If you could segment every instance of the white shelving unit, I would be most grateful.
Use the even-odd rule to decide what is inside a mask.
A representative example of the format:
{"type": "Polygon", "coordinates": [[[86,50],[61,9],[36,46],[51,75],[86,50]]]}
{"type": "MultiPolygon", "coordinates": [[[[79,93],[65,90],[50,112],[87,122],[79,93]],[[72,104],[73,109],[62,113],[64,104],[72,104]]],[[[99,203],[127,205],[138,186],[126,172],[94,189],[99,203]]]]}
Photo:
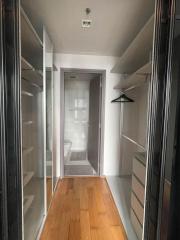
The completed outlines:
{"type": "MultiPolygon", "coordinates": [[[[132,181],[133,177],[133,160],[136,153],[146,153],[147,149],[146,141],[147,131],[148,96],[149,86],[149,81],[151,80],[152,66],[152,52],[153,44],[154,22],[154,13],[144,25],[136,36],[121,56],[111,71],[113,73],[118,73],[122,75],[122,77],[118,84],[114,86],[114,89],[118,90],[122,93],[126,94],[129,98],[134,100],[134,102],[130,103],[121,104],[120,136],[121,150],[120,165],[120,170],[119,175],[121,176],[118,181],[111,179],[115,183],[112,183],[110,178],[110,185],[115,185],[118,198],[123,196],[123,199],[120,199],[119,203],[120,207],[119,208],[123,217],[123,221],[126,227],[126,230],[129,235],[131,230],[131,236],[127,239],[141,239],[136,227],[136,220],[134,215],[130,214],[131,210],[131,201],[133,206],[137,202],[131,200],[132,192],[134,191],[133,186],[134,182],[132,181]],[[122,193],[119,195],[119,190],[122,189],[122,193]],[[125,215],[126,210],[127,208],[127,214],[125,215]],[[125,206],[121,206],[125,203],[125,206]],[[127,176],[129,177],[127,181],[127,176]],[[127,194],[127,189],[129,190],[127,194]]],[[[140,210],[142,216],[142,220],[144,212],[140,210]]],[[[143,231],[140,228],[140,233],[143,231]]],[[[137,206],[136,209],[140,209],[137,206]]]]}
{"type": "Polygon", "coordinates": [[[134,73],[127,78],[126,78],[122,80],[115,86],[114,85],[114,89],[125,90],[130,89],[128,88],[133,88],[134,86],[138,86],[146,82],[147,78],[147,76],[151,74],[152,70],[152,66],[151,62],[149,62],[144,65],[144,66],[139,69],[134,73]]]}
{"type": "Polygon", "coordinates": [[[44,159],[42,158],[44,152],[43,143],[44,130],[42,126],[43,116],[43,95],[44,87],[43,80],[44,74],[43,62],[44,53],[43,55],[44,45],[42,39],[43,35],[31,24],[31,12],[24,6],[28,14],[21,8],[20,15],[21,25],[21,94],[22,126],[22,162],[23,178],[22,182],[23,192],[23,198],[22,202],[23,206],[23,221],[24,219],[23,228],[24,239],[29,238],[30,235],[33,240],[39,231],[39,224],[44,215],[44,194],[42,194],[42,189],[44,192],[44,182],[45,182],[43,170],[44,159]]]}
{"type": "Polygon", "coordinates": [[[22,8],[21,9],[21,42],[22,54],[26,61],[31,62],[35,69],[41,70],[43,69],[43,65],[42,61],[38,60],[43,56],[43,50],[42,52],[43,47],[43,43],[32,24],[31,23],[28,17],[22,8]],[[39,58],[35,57],[37,56],[41,56],[39,58]]]}
{"type": "Polygon", "coordinates": [[[151,16],[151,17],[140,31],[121,57],[119,61],[116,64],[111,71],[112,73],[131,74],[136,71],[143,66],[148,62],[150,61],[152,48],[152,43],[154,27],[154,15],[151,16]]]}

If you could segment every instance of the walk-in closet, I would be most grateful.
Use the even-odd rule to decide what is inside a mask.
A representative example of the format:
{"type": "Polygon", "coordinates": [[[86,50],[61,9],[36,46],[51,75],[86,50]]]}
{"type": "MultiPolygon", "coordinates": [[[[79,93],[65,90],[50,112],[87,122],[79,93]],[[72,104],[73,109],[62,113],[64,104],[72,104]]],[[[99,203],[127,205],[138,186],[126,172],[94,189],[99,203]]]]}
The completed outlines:
{"type": "Polygon", "coordinates": [[[154,13],[151,11],[149,19],[144,22],[144,25],[122,55],[120,59],[114,67],[113,66],[112,72],[122,74],[122,79],[118,84],[114,86],[114,91],[119,91],[119,96],[121,97],[112,100],[112,104],[119,104],[120,112],[120,152],[119,175],[118,177],[113,176],[107,178],[120,212],[129,239],[142,239],[144,215],[145,185],[146,167],[147,144],[148,128],[148,111],[149,96],[152,66],[152,54],[154,25],[154,13]]]}
{"type": "Polygon", "coordinates": [[[5,240],[61,240],[115,240],[178,239],[179,233],[179,174],[179,115],[178,77],[179,71],[179,22],[180,18],[178,1],[154,0],[99,1],[47,0],[1,0],[0,5],[0,146],[1,151],[0,160],[0,239],[5,240]]]}

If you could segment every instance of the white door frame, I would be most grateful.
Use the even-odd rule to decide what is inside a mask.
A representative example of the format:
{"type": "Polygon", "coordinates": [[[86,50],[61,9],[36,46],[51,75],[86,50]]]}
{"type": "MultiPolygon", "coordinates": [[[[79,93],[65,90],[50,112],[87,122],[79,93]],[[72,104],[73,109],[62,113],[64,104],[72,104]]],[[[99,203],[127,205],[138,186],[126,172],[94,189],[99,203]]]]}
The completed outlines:
{"type": "Polygon", "coordinates": [[[64,74],[67,73],[71,72],[78,73],[92,73],[99,74],[101,77],[101,103],[100,118],[100,122],[99,143],[99,160],[98,158],[99,163],[99,167],[97,175],[99,176],[103,176],[104,164],[104,136],[105,116],[105,99],[106,79],[106,70],[83,69],[76,68],[61,68],[60,71],[60,177],[63,178],[64,176],[64,74]]]}

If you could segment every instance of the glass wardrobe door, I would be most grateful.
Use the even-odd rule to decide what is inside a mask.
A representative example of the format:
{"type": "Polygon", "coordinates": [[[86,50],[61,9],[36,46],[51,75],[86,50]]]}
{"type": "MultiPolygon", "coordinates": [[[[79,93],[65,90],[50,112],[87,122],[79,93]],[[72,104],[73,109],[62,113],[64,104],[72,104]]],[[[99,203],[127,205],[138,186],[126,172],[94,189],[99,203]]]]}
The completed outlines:
{"type": "Polygon", "coordinates": [[[166,108],[166,93],[168,86],[168,82],[166,76],[167,64],[168,56],[169,34],[169,21],[170,5],[171,1],[162,0],[158,0],[156,3],[155,19],[154,36],[153,46],[152,61],[153,65],[152,70],[152,80],[150,84],[150,94],[149,109],[148,120],[147,159],[147,174],[146,178],[145,211],[145,215],[143,233],[143,239],[149,240],[154,239],[159,239],[159,205],[161,174],[164,152],[164,147],[163,143],[165,139],[164,137],[164,133],[166,122],[165,118],[166,116],[165,108],[166,108]]]}
{"type": "Polygon", "coordinates": [[[25,239],[35,239],[43,219],[44,213],[44,174],[43,149],[43,129],[41,124],[42,122],[42,92],[35,86],[31,85],[31,83],[24,80],[22,80],[22,142],[23,172],[23,185],[24,199],[23,203],[24,207],[24,229],[25,239]]]}
{"type": "Polygon", "coordinates": [[[168,75],[170,83],[167,96],[170,96],[167,100],[167,107],[168,117],[167,115],[166,148],[164,162],[164,170],[162,176],[162,202],[160,198],[161,214],[161,230],[160,239],[164,240],[171,239],[180,239],[180,218],[179,214],[180,208],[179,204],[180,202],[180,161],[179,163],[180,157],[180,91],[179,93],[180,85],[180,24],[180,1],[171,1],[177,4],[172,4],[172,14],[171,16],[172,20],[171,29],[172,37],[170,41],[169,62],[168,75]]]}
{"type": "Polygon", "coordinates": [[[47,210],[49,207],[51,202],[53,190],[53,148],[52,150],[53,143],[52,145],[53,139],[53,46],[49,37],[47,33],[44,28],[44,39],[45,49],[44,47],[45,52],[44,57],[45,55],[45,75],[46,95],[46,100],[45,98],[46,104],[45,103],[46,107],[45,106],[46,112],[46,177],[47,205],[47,210]]]}
{"type": "Polygon", "coordinates": [[[24,240],[31,240],[36,239],[45,215],[44,198],[44,133],[43,110],[43,92],[44,90],[42,69],[43,71],[43,44],[35,29],[31,23],[31,20],[22,8],[21,9],[21,65],[22,68],[21,73],[21,102],[22,124],[22,157],[23,179],[23,203],[24,225],[24,240]]]}

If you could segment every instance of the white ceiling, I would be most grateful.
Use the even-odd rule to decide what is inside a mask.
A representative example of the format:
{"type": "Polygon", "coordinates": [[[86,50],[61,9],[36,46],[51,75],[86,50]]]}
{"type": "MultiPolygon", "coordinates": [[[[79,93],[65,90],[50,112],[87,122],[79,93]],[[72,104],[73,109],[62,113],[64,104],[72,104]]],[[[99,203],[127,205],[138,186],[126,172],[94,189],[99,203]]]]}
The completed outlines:
{"type": "Polygon", "coordinates": [[[35,25],[39,27],[40,22],[44,23],[55,46],[55,51],[60,53],[83,54],[88,54],[112,56],[120,56],[136,35],[140,29],[152,14],[154,7],[154,0],[93,0],[89,1],[85,0],[37,0],[33,1],[27,0],[21,0],[26,11],[32,14],[31,15],[35,25]],[[89,29],[83,29],[81,26],[81,20],[86,18],[85,11],[86,6],[87,7],[91,8],[92,12],[90,15],[90,19],[92,19],[92,27],[89,29]]]}

